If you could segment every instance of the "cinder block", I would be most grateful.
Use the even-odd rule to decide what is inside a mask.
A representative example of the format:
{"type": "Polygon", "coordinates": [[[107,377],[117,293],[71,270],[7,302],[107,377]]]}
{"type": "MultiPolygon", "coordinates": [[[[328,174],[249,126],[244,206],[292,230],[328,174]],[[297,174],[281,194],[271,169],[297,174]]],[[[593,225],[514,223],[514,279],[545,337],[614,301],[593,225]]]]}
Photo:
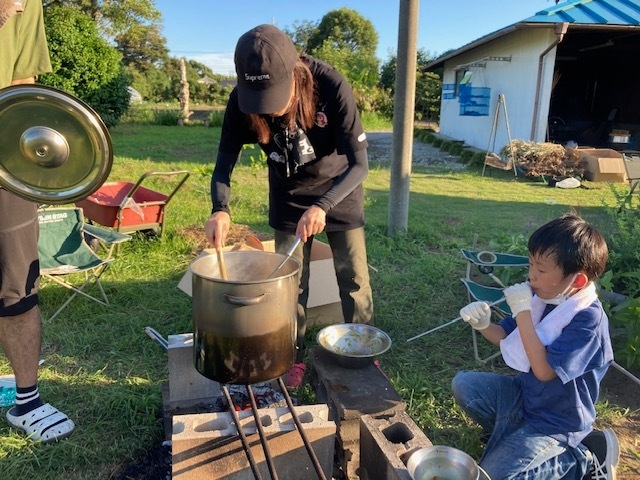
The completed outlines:
{"type": "Polygon", "coordinates": [[[402,411],[389,416],[385,415],[381,416],[366,415],[361,418],[360,425],[360,469],[359,473],[362,480],[412,480],[406,466],[409,455],[420,448],[432,445],[431,441],[409,416],[406,412],[402,411]]]}
{"type": "Polygon", "coordinates": [[[205,377],[196,370],[193,359],[193,334],[188,332],[183,334],[173,335],[168,336],[169,386],[169,398],[171,409],[188,407],[204,402],[210,402],[215,398],[222,395],[219,383],[205,377]]]}
{"type": "MultiPolygon", "coordinates": [[[[231,412],[219,412],[193,415],[174,415],[173,420],[172,451],[172,479],[177,480],[199,480],[203,478],[213,478],[227,480],[244,480],[254,477],[251,465],[244,449],[231,412]]],[[[286,408],[265,408],[258,410],[258,417],[264,433],[273,468],[278,477],[289,480],[309,480],[317,477],[317,473],[290,411],[286,408]]],[[[325,476],[331,479],[334,459],[336,424],[328,419],[328,408],[325,404],[293,407],[325,476]]],[[[238,415],[240,425],[246,436],[259,473],[264,478],[271,478],[270,467],[267,461],[252,411],[240,411],[238,415]]]]}

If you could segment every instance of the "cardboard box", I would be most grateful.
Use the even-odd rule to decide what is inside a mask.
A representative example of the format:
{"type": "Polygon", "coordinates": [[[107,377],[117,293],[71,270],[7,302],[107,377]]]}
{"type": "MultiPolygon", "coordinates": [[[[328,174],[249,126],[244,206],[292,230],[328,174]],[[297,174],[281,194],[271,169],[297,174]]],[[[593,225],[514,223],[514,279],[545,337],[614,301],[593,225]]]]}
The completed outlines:
{"type": "MultiPolygon", "coordinates": [[[[331,249],[329,245],[316,239],[312,242],[311,255],[309,289],[309,296],[307,306],[309,308],[340,302],[339,291],[333,261],[331,249]]],[[[186,293],[190,296],[192,295],[192,273],[188,270],[178,283],[178,288],[186,293]]],[[[237,245],[225,247],[223,251],[251,250],[252,248],[245,244],[235,244],[237,245]]],[[[263,242],[264,251],[275,252],[275,242],[272,240],[263,242]]],[[[216,255],[215,249],[206,249],[198,256],[209,255],[216,255]]]]}
{"type": "Polygon", "coordinates": [[[609,149],[578,149],[580,156],[580,163],[585,169],[584,175],[587,180],[595,182],[626,182],[627,178],[626,171],[621,153],[615,150],[609,149]]]}

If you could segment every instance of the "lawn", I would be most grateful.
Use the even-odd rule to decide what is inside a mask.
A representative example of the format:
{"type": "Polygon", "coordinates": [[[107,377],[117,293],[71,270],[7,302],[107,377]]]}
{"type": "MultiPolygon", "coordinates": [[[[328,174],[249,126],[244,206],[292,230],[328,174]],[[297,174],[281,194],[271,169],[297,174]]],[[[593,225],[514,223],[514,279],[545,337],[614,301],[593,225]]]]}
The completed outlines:
{"type": "MultiPolygon", "coordinates": [[[[109,180],[134,182],[147,171],[189,170],[191,176],[167,207],[166,231],[162,237],[134,234],[131,241],[123,245],[114,264],[102,279],[111,303],[108,307],[78,298],[52,322],[45,322],[40,387],[44,400],[55,405],[76,421],[77,429],[69,439],[54,446],[35,445],[0,421],[0,478],[79,479],[105,480],[163,439],[161,387],[168,377],[166,352],[145,334],[144,326],[152,326],[164,336],[191,331],[191,301],[176,285],[204,244],[202,226],[210,212],[209,184],[220,130],[203,126],[177,127],[124,124],[111,131],[116,157],[109,180]]],[[[433,442],[451,444],[477,457],[482,452],[478,431],[453,403],[449,381],[458,370],[480,368],[503,371],[500,362],[482,367],[473,360],[469,327],[459,323],[410,343],[408,338],[454,318],[467,299],[460,279],[466,270],[459,248],[502,249],[524,254],[528,235],[541,224],[573,208],[608,234],[615,233],[608,212],[615,204],[614,189],[624,190],[625,185],[590,184],[585,188],[564,190],[499,171],[481,177],[478,167],[454,171],[416,166],[412,175],[407,233],[389,238],[387,231],[390,172],[388,163],[375,163],[365,183],[368,250],[377,326],[389,334],[395,343],[381,360],[386,373],[408,404],[408,411],[433,442]]],[[[271,233],[266,220],[267,204],[266,174],[255,152],[247,151],[233,174],[233,221],[257,232],[271,233]]],[[[56,285],[43,286],[41,308],[46,319],[69,294],[56,285]]],[[[613,424],[630,416],[629,407],[605,400],[599,406],[603,424],[613,424]]],[[[157,178],[148,187],[163,192],[172,189],[169,179],[157,178]]],[[[0,357],[0,374],[11,373],[5,358],[0,357]]],[[[313,344],[316,331],[309,331],[309,342],[313,344]]],[[[638,456],[636,445],[630,455],[638,456]]]]}

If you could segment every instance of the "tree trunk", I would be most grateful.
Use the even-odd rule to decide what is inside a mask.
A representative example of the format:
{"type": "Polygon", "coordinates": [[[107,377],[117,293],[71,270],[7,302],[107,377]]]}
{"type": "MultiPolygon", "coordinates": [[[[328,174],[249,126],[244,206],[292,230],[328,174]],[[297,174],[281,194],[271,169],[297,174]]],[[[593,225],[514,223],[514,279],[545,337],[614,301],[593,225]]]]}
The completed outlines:
{"type": "Polygon", "coordinates": [[[189,118],[190,114],[189,109],[189,85],[187,80],[186,71],[186,67],[185,62],[183,57],[180,61],[180,67],[181,75],[180,86],[181,84],[179,97],[181,109],[181,117],[179,123],[180,124],[188,123],[189,118]]]}

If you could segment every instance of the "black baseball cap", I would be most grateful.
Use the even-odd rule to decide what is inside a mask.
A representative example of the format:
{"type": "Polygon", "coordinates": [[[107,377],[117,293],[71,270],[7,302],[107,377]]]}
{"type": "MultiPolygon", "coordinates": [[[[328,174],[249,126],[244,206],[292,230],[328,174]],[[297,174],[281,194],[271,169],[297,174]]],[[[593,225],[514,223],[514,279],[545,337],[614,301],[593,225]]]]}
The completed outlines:
{"type": "Polygon", "coordinates": [[[244,113],[251,114],[270,114],[278,112],[286,107],[291,95],[293,73],[298,57],[295,46],[289,37],[275,26],[268,24],[262,24],[252,29],[241,36],[237,42],[234,59],[236,68],[238,97],[240,110],[244,113]]]}

